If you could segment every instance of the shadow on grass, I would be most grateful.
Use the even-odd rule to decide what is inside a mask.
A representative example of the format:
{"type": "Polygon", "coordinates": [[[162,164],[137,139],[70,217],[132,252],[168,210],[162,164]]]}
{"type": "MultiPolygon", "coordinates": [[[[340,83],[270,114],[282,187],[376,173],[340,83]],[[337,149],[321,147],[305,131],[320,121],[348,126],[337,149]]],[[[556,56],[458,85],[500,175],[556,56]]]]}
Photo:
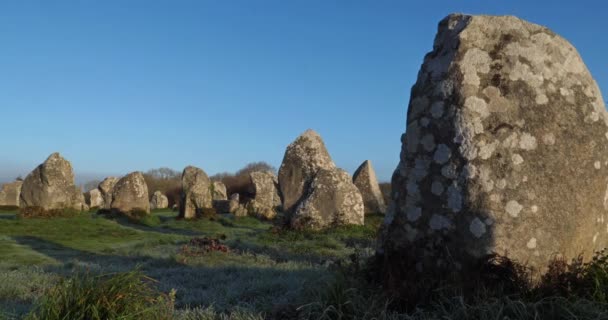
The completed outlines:
{"type": "Polygon", "coordinates": [[[212,305],[219,311],[241,308],[257,312],[270,312],[273,306],[290,304],[302,297],[302,288],[314,286],[332,276],[325,269],[291,261],[279,262],[260,259],[249,255],[241,256],[238,252],[224,255],[218,253],[208,256],[199,257],[194,265],[181,263],[172,258],[162,258],[135,256],[106,255],[78,250],[32,236],[22,236],[12,238],[17,242],[63,263],[63,265],[47,266],[43,268],[47,272],[68,277],[77,268],[83,268],[95,273],[120,272],[139,268],[147,275],[158,281],[159,289],[166,292],[172,289],[177,289],[177,307],[206,307],[212,305]]]}

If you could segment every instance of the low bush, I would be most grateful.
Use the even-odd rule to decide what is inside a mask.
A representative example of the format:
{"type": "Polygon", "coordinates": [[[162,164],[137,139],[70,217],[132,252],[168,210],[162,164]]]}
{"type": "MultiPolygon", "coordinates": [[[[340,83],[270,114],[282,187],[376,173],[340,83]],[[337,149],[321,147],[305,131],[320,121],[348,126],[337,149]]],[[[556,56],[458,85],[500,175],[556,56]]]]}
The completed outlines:
{"type": "Polygon", "coordinates": [[[154,280],[147,277],[139,271],[135,271],[104,275],[94,275],[87,272],[76,274],[70,278],[64,278],[59,280],[58,284],[48,290],[26,319],[43,319],[47,320],[64,319],[76,320],[139,319],[163,320],[172,318],[175,292],[165,294],[156,290],[154,280]]]}
{"type": "Polygon", "coordinates": [[[69,208],[61,209],[54,209],[46,210],[41,207],[34,206],[30,207],[27,207],[19,209],[18,218],[26,218],[24,219],[33,218],[44,218],[67,217],[73,217],[78,216],[81,212],[77,210],[69,208]]]}

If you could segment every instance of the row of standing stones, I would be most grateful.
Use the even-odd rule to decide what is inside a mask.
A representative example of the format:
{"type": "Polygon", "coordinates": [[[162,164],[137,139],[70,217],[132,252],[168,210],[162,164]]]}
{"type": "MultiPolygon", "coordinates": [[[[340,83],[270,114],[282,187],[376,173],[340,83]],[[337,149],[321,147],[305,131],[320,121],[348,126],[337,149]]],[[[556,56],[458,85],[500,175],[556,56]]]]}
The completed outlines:
{"type": "MultiPolygon", "coordinates": [[[[238,194],[234,194],[228,200],[226,186],[218,181],[212,181],[202,169],[191,166],[186,167],[182,174],[182,192],[178,217],[186,219],[198,218],[208,210],[223,213],[232,213],[238,216],[252,215],[269,220],[273,219],[279,211],[284,211],[290,226],[296,228],[320,229],[331,226],[350,224],[364,224],[364,213],[383,213],[386,208],[374,171],[369,161],[365,161],[352,178],[342,169],[336,168],[320,136],[309,129],[288,146],[278,176],[268,171],[251,172],[249,176],[252,198],[241,203],[238,194]]],[[[15,205],[23,208],[38,207],[44,210],[65,209],[85,210],[96,208],[118,212],[131,216],[151,213],[151,209],[168,208],[168,198],[157,190],[150,199],[142,172],[133,172],[121,178],[109,177],[103,180],[98,187],[87,192],[85,197],[76,186],[71,164],[58,153],[54,153],[23,180],[3,185],[0,195],[0,205],[15,205]]]]}
{"type": "MultiPolygon", "coordinates": [[[[399,164],[392,177],[391,200],[379,238],[377,251],[386,273],[397,279],[409,272],[464,271],[486,254],[501,254],[541,271],[556,257],[571,258],[583,254],[585,259],[606,247],[608,236],[608,119],[601,93],[575,48],[567,41],[546,28],[511,16],[474,16],[453,14],[440,21],[432,51],[426,55],[412,91],[408,108],[406,133],[401,138],[402,145],[399,164]]],[[[385,211],[373,170],[368,161],[358,170],[354,181],[333,163],[320,137],[308,130],[288,146],[277,178],[269,175],[255,178],[266,181],[258,192],[268,195],[255,200],[252,207],[267,208],[281,204],[291,226],[319,228],[332,224],[363,224],[364,211],[385,211]]],[[[20,205],[59,203],[78,206],[82,196],[74,191],[71,170],[56,170],[49,163],[62,162],[61,167],[70,167],[55,154],[23,181],[20,205]]],[[[202,170],[190,167],[184,170],[182,217],[192,217],[199,208],[212,205],[208,178],[202,170]]],[[[122,178],[112,193],[111,207],[130,207],[147,192],[140,173],[122,178]],[[123,197],[120,189],[134,190],[123,197]]],[[[98,188],[107,204],[108,189],[98,188]]],[[[15,193],[10,191],[4,196],[15,198],[15,193]]]]}

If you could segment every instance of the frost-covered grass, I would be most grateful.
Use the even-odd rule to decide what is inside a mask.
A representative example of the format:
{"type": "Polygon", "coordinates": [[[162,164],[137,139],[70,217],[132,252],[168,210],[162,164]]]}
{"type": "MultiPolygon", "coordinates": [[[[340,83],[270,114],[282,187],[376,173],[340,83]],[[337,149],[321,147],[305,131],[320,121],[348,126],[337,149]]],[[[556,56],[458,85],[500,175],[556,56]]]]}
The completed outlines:
{"type": "Polygon", "coordinates": [[[371,216],[366,227],[345,227],[323,232],[276,231],[270,223],[251,218],[237,218],[227,215],[214,220],[181,221],[175,219],[176,214],[167,210],[154,212],[154,223],[135,224],[123,219],[109,219],[90,213],[70,218],[34,219],[18,219],[15,212],[0,213],[0,313],[9,318],[19,318],[28,312],[45,291],[52,287],[62,278],[69,278],[72,274],[85,270],[94,274],[104,274],[112,272],[128,272],[136,268],[157,281],[157,289],[166,293],[176,289],[176,317],[186,319],[258,319],[277,312],[277,308],[295,306],[308,300],[307,292],[304,288],[317,286],[334,278],[334,273],[327,267],[356,252],[371,252],[381,216],[371,216]],[[184,256],[179,250],[190,238],[203,236],[221,238],[231,249],[229,253],[217,252],[198,257],[184,256]]]}

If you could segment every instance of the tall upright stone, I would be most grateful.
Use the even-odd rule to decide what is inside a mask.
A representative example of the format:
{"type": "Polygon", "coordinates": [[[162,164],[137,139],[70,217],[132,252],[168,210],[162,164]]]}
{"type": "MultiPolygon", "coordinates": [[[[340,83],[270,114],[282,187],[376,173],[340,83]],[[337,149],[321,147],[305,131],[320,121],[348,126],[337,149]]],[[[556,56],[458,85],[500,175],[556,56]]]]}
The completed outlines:
{"type": "Polygon", "coordinates": [[[96,188],[87,192],[87,195],[86,195],[89,200],[87,204],[91,208],[103,208],[104,206],[104,199],[101,192],[98,188],[96,188]]]}
{"type": "Polygon", "coordinates": [[[182,193],[179,217],[189,219],[195,218],[201,213],[203,208],[212,208],[212,201],[211,182],[208,176],[202,169],[192,166],[187,166],[182,173],[182,193]]]}
{"type": "Polygon", "coordinates": [[[293,213],[297,205],[301,202],[317,172],[321,169],[333,169],[335,166],[319,134],[310,129],[306,131],[287,147],[278,175],[279,186],[282,198],[283,208],[286,213],[293,213]]]}
{"type": "Polygon", "coordinates": [[[281,205],[281,201],[278,189],[278,181],[277,177],[273,172],[267,171],[256,171],[251,173],[250,174],[250,193],[253,194],[253,199],[248,204],[248,210],[251,215],[255,215],[267,219],[272,219],[276,216],[281,205]]]}
{"type": "Polygon", "coordinates": [[[111,209],[122,213],[126,215],[131,215],[142,212],[150,213],[149,198],[148,188],[143,175],[141,172],[133,172],[121,178],[115,185],[112,191],[112,198],[111,209]]]}
{"type": "Polygon", "coordinates": [[[365,160],[355,172],[353,176],[353,182],[360,191],[363,198],[366,214],[377,213],[384,213],[386,210],[386,206],[382,192],[379,186],[375,172],[369,160],[365,160]]]}
{"type": "Polygon", "coordinates": [[[364,206],[363,199],[358,189],[352,182],[351,176],[344,170],[337,168],[332,169],[322,169],[317,172],[309,188],[309,190],[304,200],[299,203],[290,221],[291,227],[295,229],[322,229],[328,227],[353,224],[354,225],[364,225],[364,206]]]}
{"type": "Polygon", "coordinates": [[[166,196],[162,193],[163,192],[156,190],[152,196],[150,203],[150,207],[152,210],[159,209],[164,209],[168,208],[169,203],[168,200],[167,196],[166,196]]]}
{"type": "Polygon", "coordinates": [[[13,182],[4,184],[0,186],[0,206],[15,207],[19,207],[19,200],[23,181],[18,180],[13,182]]]}
{"type": "Polygon", "coordinates": [[[115,186],[119,179],[116,177],[107,177],[99,184],[98,189],[100,190],[102,198],[103,198],[103,204],[102,208],[105,209],[109,209],[111,208],[112,198],[112,194],[114,186],[115,186]]]}
{"type": "Polygon", "coordinates": [[[608,118],[600,91],[575,48],[564,39],[546,28],[509,16],[473,16],[454,14],[441,21],[432,52],[427,54],[412,90],[407,119],[407,132],[403,135],[400,161],[392,180],[392,205],[387,214],[380,251],[393,277],[413,271],[403,267],[403,261],[415,261],[418,270],[456,270],[465,268],[485,254],[498,253],[542,271],[557,253],[568,259],[582,254],[587,258],[608,245],[608,118]]]}
{"type": "Polygon", "coordinates": [[[213,181],[212,184],[212,197],[214,201],[217,200],[228,200],[227,191],[226,186],[220,181],[213,181]]]}
{"type": "Polygon", "coordinates": [[[71,164],[58,153],[53,153],[40,165],[29,174],[23,182],[20,197],[20,208],[34,207],[38,207],[44,210],[67,209],[82,210],[85,204],[84,197],[80,190],[76,186],[74,182],[74,176],[71,164]]]}

